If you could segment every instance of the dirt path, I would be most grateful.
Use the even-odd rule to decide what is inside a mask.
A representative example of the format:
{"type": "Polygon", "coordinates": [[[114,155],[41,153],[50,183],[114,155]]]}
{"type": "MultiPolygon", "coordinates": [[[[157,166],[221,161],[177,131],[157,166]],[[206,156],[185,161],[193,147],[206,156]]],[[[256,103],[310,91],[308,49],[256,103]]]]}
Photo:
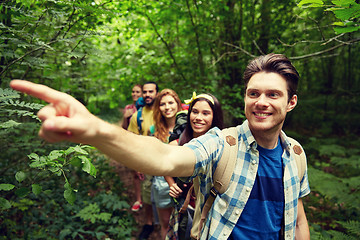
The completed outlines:
{"type": "MultiPolygon", "coordinates": [[[[116,168],[116,172],[117,172],[121,180],[126,188],[125,190],[125,194],[128,195],[130,200],[129,205],[131,206],[135,201],[135,196],[134,189],[132,183],[133,176],[132,175],[130,170],[124,166],[118,163],[111,161],[110,164],[116,168]]],[[[141,209],[137,212],[132,212],[129,208],[129,210],[133,215],[138,225],[138,231],[132,233],[132,240],[136,240],[144,224],[144,211],[145,210],[141,209]]],[[[159,225],[155,225],[155,229],[153,233],[150,236],[149,240],[159,240],[161,239],[160,234],[160,229],[159,225]]]]}

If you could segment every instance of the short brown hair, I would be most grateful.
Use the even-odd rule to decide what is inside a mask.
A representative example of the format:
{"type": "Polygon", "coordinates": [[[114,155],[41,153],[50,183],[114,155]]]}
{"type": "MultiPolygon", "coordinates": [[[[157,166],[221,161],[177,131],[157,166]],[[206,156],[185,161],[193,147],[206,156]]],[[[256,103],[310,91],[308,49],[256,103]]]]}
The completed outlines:
{"type": "Polygon", "coordinates": [[[251,77],[255,74],[260,72],[275,73],[280,74],[286,81],[287,83],[288,99],[289,102],[293,95],[297,94],[297,89],[299,78],[299,74],[288,58],[284,55],[271,53],[266,55],[260,56],[250,61],[246,68],[244,72],[243,78],[244,82],[245,90],[246,91],[248,83],[251,77]]]}

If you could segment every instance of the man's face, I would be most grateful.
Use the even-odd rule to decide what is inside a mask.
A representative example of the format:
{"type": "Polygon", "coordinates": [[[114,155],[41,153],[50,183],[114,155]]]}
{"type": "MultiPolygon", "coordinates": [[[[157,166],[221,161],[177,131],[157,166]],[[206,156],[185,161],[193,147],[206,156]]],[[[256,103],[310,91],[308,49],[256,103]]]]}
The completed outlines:
{"type": "Polygon", "coordinates": [[[281,75],[274,73],[259,72],[255,74],[250,78],[245,95],[245,114],[248,120],[251,131],[256,135],[260,130],[261,134],[271,133],[280,133],[284,121],[287,113],[295,107],[297,102],[297,97],[295,94],[288,103],[287,82],[281,75]]]}
{"type": "Polygon", "coordinates": [[[157,94],[156,87],[156,85],[151,83],[149,84],[145,84],[143,87],[143,97],[145,102],[147,106],[152,106],[152,104],[153,104],[157,94]]]}

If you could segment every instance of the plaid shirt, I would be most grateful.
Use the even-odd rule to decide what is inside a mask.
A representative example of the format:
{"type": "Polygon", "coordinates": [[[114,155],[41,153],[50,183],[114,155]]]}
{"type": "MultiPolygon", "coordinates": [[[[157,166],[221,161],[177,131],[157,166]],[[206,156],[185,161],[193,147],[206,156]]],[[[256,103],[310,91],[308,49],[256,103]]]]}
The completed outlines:
{"type": "MultiPolygon", "coordinates": [[[[234,228],[243,210],[250,195],[257,173],[259,161],[259,153],[257,149],[257,144],[249,128],[247,120],[241,125],[237,126],[239,138],[239,149],[237,157],[237,162],[228,188],[225,193],[218,195],[215,200],[202,231],[200,239],[228,239],[234,228]]],[[[182,179],[188,181],[198,176],[200,184],[200,198],[201,208],[203,208],[205,201],[209,195],[213,180],[212,176],[222,155],[224,147],[224,139],[221,131],[217,128],[213,128],[206,134],[193,140],[185,145],[193,150],[196,156],[196,160],[195,169],[192,176],[182,179]]],[[[284,151],[282,156],[284,167],[283,179],[285,200],[284,219],[284,235],[285,239],[294,239],[296,223],[298,198],[305,197],[310,191],[306,168],[303,180],[299,181],[296,162],[293,156],[290,156],[290,144],[284,132],[281,132],[280,138],[284,151]]]]}

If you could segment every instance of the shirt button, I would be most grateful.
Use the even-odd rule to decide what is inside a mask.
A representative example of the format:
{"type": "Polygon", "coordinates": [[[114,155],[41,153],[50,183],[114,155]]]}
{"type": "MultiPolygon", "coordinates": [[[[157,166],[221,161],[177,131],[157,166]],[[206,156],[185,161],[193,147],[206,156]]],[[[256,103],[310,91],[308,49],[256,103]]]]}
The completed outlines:
{"type": "Polygon", "coordinates": [[[239,209],[238,211],[237,209],[235,212],[236,215],[239,215],[240,213],[239,209]]]}
{"type": "Polygon", "coordinates": [[[256,160],[252,160],[252,164],[255,165],[256,164],[256,160]]]}

